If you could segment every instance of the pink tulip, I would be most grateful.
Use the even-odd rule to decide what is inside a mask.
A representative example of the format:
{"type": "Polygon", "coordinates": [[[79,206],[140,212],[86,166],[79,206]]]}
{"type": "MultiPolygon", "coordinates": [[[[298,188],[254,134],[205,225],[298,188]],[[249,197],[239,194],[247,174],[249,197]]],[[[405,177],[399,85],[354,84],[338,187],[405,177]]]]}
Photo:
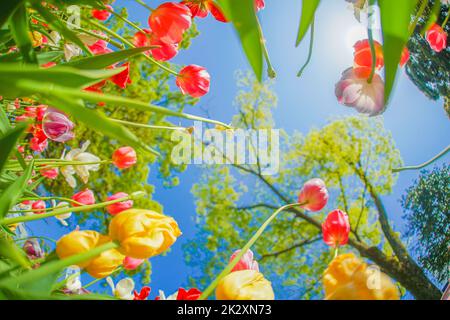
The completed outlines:
{"type": "Polygon", "coordinates": [[[349,219],[347,213],[337,209],[329,213],[325,221],[322,225],[322,229],[323,239],[326,244],[330,246],[335,247],[347,244],[350,231],[350,226],[349,219]]]}
{"type": "Polygon", "coordinates": [[[45,113],[42,122],[42,128],[44,133],[46,137],[54,141],[61,142],[65,142],[70,140],[74,138],[74,134],[72,131],[75,125],[68,119],[66,115],[54,109],[51,109],[45,113]]]}
{"type": "Polygon", "coordinates": [[[59,172],[58,168],[52,168],[50,169],[42,169],[40,172],[42,176],[52,180],[56,179],[59,173],[59,172]]]}
{"type": "Polygon", "coordinates": [[[373,116],[381,114],[384,109],[384,82],[378,74],[375,74],[371,83],[368,83],[367,79],[362,79],[357,77],[352,67],[343,72],[342,77],[336,85],[335,92],[337,98],[340,103],[346,106],[355,108],[359,112],[373,116]]]}
{"type": "Polygon", "coordinates": [[[134,270],[140,266],[145,260],[143,259],[137,259],[133,258],[126,256],[128,257],[125,257],[122,264],[123,264],[124,269],[129,270],[134,270]]]}
{"type": "MultiPolygon", "coordinates": [[[[95,200],[94,195],[92,191],[88,189],[86,189],[80,192],[79,192],[72,196],[72,199],[82,205],[90,205],[95,204],[95,200]]],[[[78,204],[74,203],[73,206],[76,207],[81,206],[78,204]]]]}
{"type": "Polygon", "coordinates": [[[329,197],[327,189],[325,185],[324,181],[318,178],[314,178],[306,182],[303,186],[299,194],[298,198],[298,202],[302,204],[302,207],[306,210],[313,212],[319,211],[323,209],[327,203],[329,197]]]}
{"type": "Polygon", "coordinates": [[[426,34],[426,38],[431,48],[436,52],[440,52],[445,49],[446,49],[447,45],[447,34],[440,25],[439,25],[435,23],[435,24],[430,27],[426,34]]]}
{"type": "MultiPolygon", "coordinates": [[[[125,210],[130,209],[133,205],[133,201],[132,199],[124,201],[115,203],[107,206],[106,209],[110,215],[115,215],[125,210]]],[[[107,198],[107,201],[110,201],[126,197],[128,196],[128,194],[123,192],[119,192],[107,198]]]]}
{"type": "MultiPolygon", "coordinates": [[[[232,270],[231,272],[239,271],[244,270],[252,270],[259,271],[259,266],[257,261],[253,260],[253,252],[249,249],[242,257],[232,270]]],[[[230,258],[230,262],[238,255],[241,250],[236,250],[230,258]]]]}

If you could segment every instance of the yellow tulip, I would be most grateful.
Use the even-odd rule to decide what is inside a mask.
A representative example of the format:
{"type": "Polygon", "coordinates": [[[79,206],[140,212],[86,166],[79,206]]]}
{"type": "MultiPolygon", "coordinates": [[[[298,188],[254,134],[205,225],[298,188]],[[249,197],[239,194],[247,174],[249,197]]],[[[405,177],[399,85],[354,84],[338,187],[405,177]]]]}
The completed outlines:
{"type": "Polygon", "coordinates": [[[138,259],[147,259],[153,256],[160,254],[168,249],[176,240],[181,234],[178,226],[176,222],[173,218],[164,215],[153,211],[140,209],[130,209],[124,211],[113,217],[109,226],[109,234],[112,239],[120,243],[119,251],[126,256],[138,259]]]}
{"type": "MultiPolygon", "coordinates": [[[[99,246],[112,241],[108,236],[105,236],[95,231],[74,231],[62,237],[57,243],[56,248],[56,252],[59,258],[62,259],[89,251],[99,246]]],[[[122,262],[125,257],[115,249],[111,249],[102,253],[97,257],[79,264],[77,265],[81,268],[85,268],[90,275],[97,278],[102,278],[107,276],[113,272],[122,262]]]]}
{"type": "Polygon", "coordinates": [[[97,278],[103,278],[108,276],[116,270],[122,263],[125,257],[119,251],[115,249],[111,249],[104,252],[99,256],[90,262],[86,269],[86,270],[92,277],[97,278]]]}
{"type": "Polygon", "coordinates": [[[379,271],[378,267],[371,267],[356,257],[353,253],[339,255],[333,260],[324,272],[323,281],[325,293],[325,299],[330,300],[398,300],[400,297],[398,288],[387,275],[379,271]]]}
{"type": "Polygon", "coordinates": [[[41,46],[43,43],[43,38],[42,34],[36,31],[31,31],[33,32],[29,32],[29,35],[32,42],[32,46],[35,47],[33,48],[41,46]]]}
{"type": "Polygon", "coordinates": [[[266,280],[262,274],[254,270],[242,270],[240,271],[236,271],[229,274],[220,281],[216,289],[216,296],[217,300],[274,300],[274,293],[270,281],[266,280]]]}

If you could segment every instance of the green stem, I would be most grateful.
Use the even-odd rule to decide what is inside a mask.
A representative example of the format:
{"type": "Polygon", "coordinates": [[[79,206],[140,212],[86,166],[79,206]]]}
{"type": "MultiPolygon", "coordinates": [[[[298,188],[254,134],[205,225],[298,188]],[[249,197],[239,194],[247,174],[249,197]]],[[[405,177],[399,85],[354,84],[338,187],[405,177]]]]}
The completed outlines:
{"type": "Polygon", "coordinates": [[[87,261],[100,255],[102,252],[119,247],[119,244],[115,242],[109,242],[86,252],[79,254],[71,256],[62,260],[53,261],[46,264],[42,266],[37,269],[32,270],[15,277],[8,277],[0,281],[0,286],[17,286],[24,283],[37,280],[50,274],[57,272],[62,269],[69,266],[73,265],[77,265],[85,261],[87,261]]]}
{"type": "Polygon", "coordinates": [[[450,150],[450,145],[443,150],[441,152],[431,159],[419,165],[415,166],[408,166],[397,168],[392,169],[392,172],[395,173],[403,171],[412,170],[418,170],[423,168],[431,164],[436,161],[440,158],[447,154],[450,150]]]}
{"type": "Polygon", "coordinates": [[[261,226],[252,237],[245,245],[237,255],[202,293],[198,300],[203,300],[207,299],[223,278],[228,275],[231,271],[241,259],[243,256],[251,247],[258,239],[264,231],[277,216],[280,213],[285,210],[293,207],[305,205],[302,203],[295,203],[293,204],[288,204],[277,209],[261,226]]]}
{"type": "MultiPolygon", "coordinates": [[[[373,36],[372,27],[370,23],[371,21],[370,17],[369,15],[369,20],[367,32],[368,32],[368,38],[370,46],[371,52],[372,64],[371,68],[371,72],[367,81],[370,84],[372,81],[375,74],[376,64],[376,58],[377,60],[376,54],[376,50],[374,41],[373,36]]],[[[371,7],[375,4],[375,0],[370,0],[369,2],[369,6],[371,7]]]]}
{"type": "Polygon", "coordinates": [[[444,29],[446,25],[449,20],[450,16],[450,6],[449,9],[447,13],[447,15],[442,24],[441,27],[444,29]]]}
{"type": "Polygon", "coordinates": [[[105,207],[112,204],[138,198],[146,194],[140,191],[132,194],[126,197],[121,198],[105,202],[95,204],[76,207],[64,208],[53,210],[52,212],[44,214],[38,214],[30,216],[25,216],[10,218],[5,218],[0,220],[0,225],[5,225],[5,226],[18,223],[38,220],[50,217],[53,217],[70,212],[75,213],[83,211],[90,211],[96,209],[105,207]]]}
{"type": "Polygon", "coordinates": [[[421,6],[420,7],[413,21],[410,25],[408,30],[409,34],[409,37],[407,38],[410,38],[414,32],[417,25],[421,16],[422,16],[429,2],[429,0],[422,0],[421,6]]]}
{"type": "Polygon", "coordinates": [[[153,12],[154,10],[154,9],[150,7],[142,1],[140,0],[135,0],[136,2],[140,4],[144,7],[148,9],[149,11],[153,12]]]}
{"type": "Polygon", "coordinates": [[[72,199],[63,197],[57,197],[53,196],[51,197],[30,197],[20,198],[19,201],[21,202],[29,200],[55,200],[64,201],[72,203],[79,205],[83,205],[82,204],[72,199]]]}
{"type": "Polygon", "coordinates": [[[312,57],[313,50],[314,36],[314,32],[315,26],[314,28],[315,22],[315,20],[314,17],[311,23],[310,40],[308,56],[306,61],[304,65],[301,68],[297,75],[297,77],[301,77],[304,71],[310,62],[312,57]]]}
{"type": "Polygon", "coordinates": [[[116,119],[110,119],[111,121],[130,126],[141,128],[153,129],[158,130],[173,130],[186,131],[187,129],[183,127],[179,127],[175,126],[173,127],[167,126],[163,126],[151,125],[143,124],[116,119]]]}
{"type": "Polygon", "coordinates": [[[263,32],[259,19],[257,19],[257,23],[260,34],[260,42],[262,47],[265,60],[266,61],[268,70],[267,70],[269,78],[274,79],[276,76],[276,72],[273,67],[270,60],[269,54],[263,32]]]}
{"type": "Polygon", "coordinates": [[[339,252],[339,245],[335,245],[337,246],[334,248],[334,255],[333,260],[338,256],[339,252]]]}
{"type": "Polygon", "coordinates": [[[24,238],[15,239],[13,240],[17,242],[21,241],[25,241],[29,239],[41,239],[49,241],[53,243],[56,243],[56,240],[53,239],[45,236],[31,236],[24,238]]]}

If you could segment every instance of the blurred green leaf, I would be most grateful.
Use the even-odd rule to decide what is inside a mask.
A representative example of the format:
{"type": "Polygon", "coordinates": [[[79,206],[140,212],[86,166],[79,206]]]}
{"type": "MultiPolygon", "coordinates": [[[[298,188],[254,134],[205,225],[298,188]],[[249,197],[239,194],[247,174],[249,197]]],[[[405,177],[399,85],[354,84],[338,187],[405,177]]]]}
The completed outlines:
{"type": "Polygon", "coordinates": [[[110,70],[80,70],[72,68],[56,66],[51,68],[45,69],[30,65],[22,65],[18,63],[0,63],[0,73],[2,76],[0,79],[0,95],[8,97],[12,97],[29,96],[38,93],[25,89],[19,85],[21,81],[30,80],[45,83],[56,84],[69,87],[80,88],[86,87],[108,78],[122,71],[123,67],[110,70]]]}
{"type": "Polygon", "coordinates": [[[33,7],[52,28],[57,31],[67,40],[72,42],[81,48],[85,52],[90,55],[93,55],[88,48],[83,42],[77,35],[77,34],[67,27],[64,22],[60,20],[57,16],[53,15],[48,9],[42,6],[40,2],[33,2],[33,7]]]}
{"type": "Polygon", "coordinates": [[[25,268],[29,268],[30,264],[24,252],[19,248],[12,242],[11,238],[7,238],[6,237],[0,239],[0,256],[9,259],[15,263],[25,268]]]}
{"type": "Polygon", "coordinates": [[[8,0],[6,1],[2,1],[0,4],[0,28],[5,24],[8,19],[14,12],[24,1],[25,0],[8,0]]]}
{"type": "Polygon", "coordinates": [[[83,122],[87,125],[108,136],[116,139],[122,143],[153,154],[155,155],[159,155],[159,153],[137,138],[133,133],[123,126],[110,120],[108,117],[94,110],[84,107],[82,100],[69,97],[60,92],[59,94],[57,90],[53,92],[53,97],[48,97],[50,104],[67,113],[72,115],[76,119],[83,122]]]}
{"type": "Polygon", "coordinates": [[[412,14],[413,14],[416,7],[417,0],[398,0],[394,1],[390,0],[378,0],[380,8],[383,39],[383,47],[385,67],[385,104],[387,105],[394,85],[399,64],[403,50],[409,39],[409,26],[412,14]]]}
{"type": "Polygon", "coordinates": [[[239,36],[243,48],[249,62],[258,80],[262,81],[263,59],[263,49],[261,43],[262,35],[261,35],[255,10],[254,0],[241,0],[237,1],[233,0],[218,0],[219,4],[225,15],[233,24],[239,36]]]}
{"type": "Polygon", "coordinates": [[[24,132],[26,128],[26,125],[21,125],[9,130],[4,134],[0,136],[0,147],[1,151],[0,156],[0,174],[3,168],[7,161],[10,155],[16,148],[17,142],[24,132]]]}
{"type": "Polygon", "coordinates": [[[156,47],[145,47],[135,48],[113,52],[111,53],[99,55],[71,61],[61,65],[63,66],[67,66],[79,69],[86,69],[90,70],[97,69],[102,69],[136,55],[149,50],[156,47]]]}
{"type": "Polygon", "coordinates": [[[14,12],[9,21],[10,30],[14,40],[25,62],[30,63],[37,63],[36,53],[33,48],[32,41],[30,37],[29,21],[25,5],[20,5],[14,12]]]}
{"type": "MultiPolygon", "coordinates": [[[[37,53],[37,60],[39,65],[42,65],[56,60],[62,56],[64,52],[60,51],[51,51],[47,52],[37,53]]],[[[15,62],[19,62],[23,60],[23,58],[20,52],[14,52],[0,56],[0,63],[15,62]]]]}
{"type": "Polygon", "coordinates": [[[314,18],[315,12],[320,2],[320,0],[302,0],[302,6],[301,17],[298,32],[296,43],[297,47],[301,42],[306,34],[312,23],[314,18]]]}
{"type": "Polygon", "coordinates": [[[28,182],[31,177],[34,166],[34,162],[32,161],[22,175],[4,190],[0,195],[0,219],[4,218],[12,206],[16,204],[19,198],[21,197],[28,185],[28,182]]]}
{"type": "Polygon", "coordinates": [[[425,25],[422,30],[422,33],[425,34],[428,29],[437,21],[440,14],[441,4],[441,2],[436,0],[434,3],[428,19],[426,24],[425,25]]]}

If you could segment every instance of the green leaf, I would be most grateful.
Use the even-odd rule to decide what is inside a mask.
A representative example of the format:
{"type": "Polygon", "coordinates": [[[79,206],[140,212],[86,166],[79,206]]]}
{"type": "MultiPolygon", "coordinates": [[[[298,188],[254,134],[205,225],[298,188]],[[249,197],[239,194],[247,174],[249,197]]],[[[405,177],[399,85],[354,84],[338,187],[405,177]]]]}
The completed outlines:
{"type": "Polygon", "coordinates": [[[57,31],[67,40],[72,42],[77,45],[85,52],[90,55],[93,55],[90,51],[80,38],[77,35],[77,34],[70,29],[65,25],[65,22],[61,21],[58,17],[54,15],[48,10],[39,3],[41,2],[34,2],[33,7],[52,28],[57,31]]]}
{"type": "Polygon", "coordinates": [[[38,92],[27,90],[20,86],[20,81],[30,80],[76,88],[83,88],[99,82],[123,71],[123,67],[109,70],[81,70],[65,67],[58,66],[46,69],[31,65],[24,65],[17,63],[0,63],[0,73],[2,76],[0,79],[0,95],[8,97],[12,97],[29,96],[38,92]]]}
{"type": "MultiPolygon", "coordinates": [[[[11,127],[9,121],[9,120],[4,109],[5,108],[0,107],[0,135],[6,134],[6,133],[11,127]]],[[[0,168],[0,173],[1,171],[1,166],[0,168]]]]}
{"type": "Polygon", "coordinates": [[[111,53],[99,55],[94,56],[71,61],[61,65],[63,66],[67,66],[79,69],[102,69],[124,60],[131,57],[141,53],[155,48],[154,46],[150,47],[145,47],[135,48],[113,52],[111,53]]]}
{"type": "Polygon", "coordinates": [[[30,63],[37,63],[36,55],[32,45],[32,41],[30,37],[29,21],[25,5],[20,5],[15,11],[11,17],[9,23],[10,29],[14,40],[22,55],[25,62],[30,63]]]}
{"type": "MultiPolygon", "coordinates": [[[[46,52],[38,53],[37,56],[38,64],[41,65],[54,61],[61,57],[64,53],[61,51],[48,51],[50,52],[46,52]]],[[[19,62],[23,60],[23,58],[20,52],[14,52],[0,56],[0,63],[15,62],[19,62]]]]}
{"type": "Polygon", "coordinates": [[[17,8],[25,1],[23,0],[8,0],[6,1],[2,1],[0,5],[0,28],[3,27],[3,26],[16,9],[17,8]]]}
{"type": "Polygon", "coordinates": [[[320,0],[302,0],[302,6],[301,17],[296,42],[296,46],[300,46],[299,45],[303,39],[306,34],[312,23],[314,18],[315,12],[320,2],[320,0]]]}
{"type": "Polygon", "coordinates": [[[0,137],[0,147],[1,151],[0,156],[0,174],[3,168],[7,161],[10,155],[16,148],[17,142],[24,132],[27,126],[25,125],[20,125],[8,131],[0,137]]]}
{"type": "Polygon", "coordinates": [[[416,6],[417,0],[378,0],[380,10],[383,38],[383,48],[385,67],[385,104],[387,105],[394,85],[399,64],[403,50],[409,39],[409,26],[412,14],[413,14],[416,6]]]}
{"type": "Polygon", "coordinates": [[[23,251],[16,246],[9,237],[7,239],[6,237],[0,239],[0,256],[11,260],[17,264],[25,268],[29,268],[30,264],[23,251]]]}
{"type": "Polygon", "coordinates": [[[49,101],[52,105],[65,112],[72,115],[76,120],[83,122],[88,126],[110,137],[116,139],[122,143],[153,154],[155,155],[159,155],[159,153],[147,145],[134,135],[133,133],[123,126],[110,120],[108,117],[94,110],[84,107],[82,100],[68,97],[62,93],[55,91],[53,93],[53,97],[49,97],[49,101]]]}
{"type": "Polygon", "coordinates": [[[0,194],[0,219],[4,218],[12,206],[16,204],[19,198],[21,197],[28,185],[28,182],[31,177],[34,165],[34,162],[32,161],[23,174],[19,178],[0,194]]]}
{"type": "Polygon", "coordinates": [[[249,62],[258,80],[262,81],[263,59],[263,49],[261,43],[262,36],[260,31],[259,24],[255,11],[254,0],[218,0],[222,10],[225,15],[233,24],[239,36],[243,48],[249,62]]]}

